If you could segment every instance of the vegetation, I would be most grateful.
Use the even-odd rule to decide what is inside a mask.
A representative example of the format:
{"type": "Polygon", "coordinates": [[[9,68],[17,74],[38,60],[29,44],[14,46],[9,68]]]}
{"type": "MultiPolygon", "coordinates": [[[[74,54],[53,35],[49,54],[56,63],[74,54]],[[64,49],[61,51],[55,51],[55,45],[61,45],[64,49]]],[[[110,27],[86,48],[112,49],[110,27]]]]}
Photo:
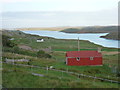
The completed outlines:
{"type": "Polygon", "coordinates": [[[25,37],[25,34],[23,32],[19,31],[5,31],[4,33],[3,31],[2,40],[2,46],[3,44],[2,51],[5,52],[10,52],[20,54],[31,56],[36,57],[40,57],[51,58],[51,56],[43,51],[42,50],[40,51],[32,51],[21,49],[17,46],[19,43],[15,42],[11,40],[10,41],[11,37],[9,37],[13,35],[15,39],[16,35],[17,37],[21,36],[25,37]],[[9,34],[7,37],[7,32],[9,34]]]}
{"type": "Polygon", "coordinates": [[[118,86],[118,85],[114,83],[102,82],[101,82],[97,80],[96,81],[89,79],[82,78],[78,78],[77,76],[66,74],[68,73],[64,73],[62,74],[61,72],[51,71],[46,72],[46,70],[33,68],[32,69],[28,67],[15,66],[6,64],[3,65],[4,68],[3,73],[4,73],[3,80],[3,86],[6,87],[12,88],[14,87],[21,88],[25,87],[23,88],[29,88],[27,87],[32,88],[61,88],[59,87],[68,88],[104,88],[102,87],[107,88],[117,88],[118,86]],[[44,77],[34,76],[31,74],[33,72],[38,73],[44,75],[44,77]],[[10,78],[11,77],[13,78],[10,78]]]}
{"type": "MultiPolygon", "coordinates": [[[[86,75],[89,75],[103,78],[108,79],[116,80],[118,81],[119,74],[118,61],[118,53],[115,53],[120,49],[112,48],[106,48],[99,45],[97,45],[88,41],[80,41],[80,46],[81,50],[97,50],[97,47],[102,47],[103,59],[103,66],[68,66],[64,63],[65,61],[65,53],[70,50],[72,51],[77,50],[77,40],[63,40],[46,37],[42,37],[45,39],[45,42],[39,43],[36,42],[36,39],[41,37],[41,36],[26,34],[19,31],[10,31],[5,32],[4,30],[3,35],[11,36],[15,38],[15,39],[10,42],[15,43],[15,47],[3,47],[3,53],[2,58],[4,62],[6,58],[11,59],[16,59],[14,60],[21,59],[26,59],[30,61],[28,62],[19,62],[15,61],[14,63],[16,64],[20,64],[31,65],[42,67],[48,67],[53,66],[54,69],[66,71],[71,71],[75,73],[82,73],[86,75]],[[52,46],[52,51],[50,52],[45,52],[44,49],[49,47],[47,46],[52,46]],[[27,48],[21,48],[18,46],[23,45],[31,47],[30,51],[25,49],[27,48]],[[113,53],[115,54],[110,54],[113,53]]],[[[46,70],[41,68],[37,68],[33,67],[33,68],[21,66],[11,65],[12,62],[8,64],[4,63],[3,66],[3,87],[10,88],[118,88],[118,84],[115,83],[103,82],[99,80],[93,80],[95,79],[81,77],[79,78],[74,74],[70,74],[63,72],[63,73],[56,71],[50,70],[46,70]],[[35,73],[44,75],[43,77],[32,75],[32,73],[35,73]]]]}
{"type": "Polygon", "coordinates": [[[114,32],[118,31],[118,26],[104,26],[96,27],[92,26],[94,27],[84,27],[79,29],[73,28],[64,29],[62,32],[68,32],[69,34],[69,32],[82,33],[103,33],[114,32]]]}
{"type": "Polygon", "coordinates": [[[116,32],[110,32],[110,33],[104,36],[101,36],[101,38],[112,39],[116,40],[120,40],[120,38],[118,34],[120,33],[116,32]]]}
{"type": "Polygon", "coordinates": [[[65,29],[60,32],[71,33],[77,33],[81,30],[80,29],[74,28],[67,28],[69,29],[65,29]]]}
{"type": "Polygon", "coordinates": [[[37,52],[37,57],[43,58],[41,57],[47,58],[51,58],[51,55],[45,53],[45,52],[41,50],[37,52]]]}
{"type": "Polygon", "coordinates": [[[5,47],[14,47],[15,45],[16,44],[10,41],[10,37],[3,35],[2,36],[2,45],[5,47]]]}

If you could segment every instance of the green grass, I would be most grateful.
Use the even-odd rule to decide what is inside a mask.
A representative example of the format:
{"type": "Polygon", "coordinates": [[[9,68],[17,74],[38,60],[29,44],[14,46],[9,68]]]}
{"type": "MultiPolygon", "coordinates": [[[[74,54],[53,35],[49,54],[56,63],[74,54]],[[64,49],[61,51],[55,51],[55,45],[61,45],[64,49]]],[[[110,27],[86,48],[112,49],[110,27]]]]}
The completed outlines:
{"type": "MultiPolygon", "coordinates": [[[[117,84],[113,84],[109,83],[105,82],[96,81],[97,84],[93,83],[91,79],[87,79],[87,80],[83,78],[81,83],[76,76],[67,75],[64,73],[63,72],[64,79],[62,80],[57,77],[61,76],[61,73],[59,72],[48,71],[48,76],[46,70],[43,70],[35,68],[29,69],[31,68],[20,67],[16,66],[14,67],[11,65],[5,65],[4,63],[3,68],[6,69],[13,70],[16,72],[7,72],[9,71],[3,72],[3,83],[5,87],[22,87],[37,88],[41,87],[41,88],[46,86],[47,85],[49,87],[68,87],[79,87],[83,88],[83,87],[87,88],[96,88],[105,87],[103,88],[112,87],[116,87],[117,89],[117,84]],[[42,74],[47,75],[47,77],[42,77],[32,76],[29,72],[39,73],[42,74]],[[52,82],[52,83],[56,83],[58,84],[54,86],[48,84],[52,82]],[[41,82],[42,86],[38,84],[36,82],[41,82]],[[12,79],[8,79],[12,77],[13,78],[11,83],[10,80],[12,79]],[[13,85],[13,82],[17,82],[15,83],[13,85]],[[89,85],[86,87],[86,86],[88,83],[89,85]],[[43,79],[45,83],[42,83],[43,82],[43,79]],[[26,82],[27,83],[22,83],[22,82],[26,82]],[[106,86],[109,85],[111,84],[111,86],[106,86]],[[23,77],[22,79],[21,81],[21,77],[23,77]],[[37,84],[36,86],[33,85],[37,84]],[[31,84],[32,82],[32,86],[31,84]],[[77,80],[79,81],[76,81],[77,80]],[[81,85],[78,85],[79,84],[81,85]]],[[[83,74],[94,76],[95,74],[98,78],[99,77],[107,78],[107,75],[111,76],[108,78],[111,79],[115,80],[116,79],[112,78],[116,74],[111,73],[111,68],[108,67],[108,65],[100,66],[67,66],[61,61],[52,59],[38,58],[28,56],[26,58],[31,60],[29,64],[32,65],[43,66],[43,67],[50,66],[52,65],[55,69],[66,70],[67,70],[67,67],[69,71],[80,73],[85,73],[83,74]]],[[[8,58],[13,56],[11,53],[7,53],[7,56],[8,58]]],[[[21,58],[25,56],[23,55],[17,55],[17,58],[21,58]]],[[[21,63],[24,64],[28,64],[28,63],[23,62],[21,63]]],[[[16,57],[15,54],[14,55],[14,57],[16,57]]]]}
{"type": "Polygon", "coordinates": [[[118,66],[118,59],[119,61],[118,57],[119,59],[119,54],[114,54],[116,55],[104,55],[103,58],[104,61],[103,62],[110,65],[117,66],[118,66]]]}
{"type": "MultiPolygon", "coordinates": [[[[29,46],[34,49],[38,49],[47,48],[50,46],[52,49],[52,51],[76,51],[78,47],[77,44],[77,40],[64,40],[49,38],[49,39],[45,37],[44,36],[45,42],[40,43],[36,42],[36,39],[35,38],[31,38],[27,37],[29,38],[23,38],[19,39],[21,38],[17,38],[12,42],[19,44],[20,46],[20,44],[29,46]]],[[[112,48],[106,48],[96,44],[92,43],[88,41],[86,41],[80,40],[80,50],[97,50],[98,47],[102,47],[102,51],[117,51],[120,49],[112,48]]]]}
{"type": "MultiPolygon", "coordinates": [[[[83,74],[95,76],[95,75],[99,77],[106,78],[108,77],[108,74],[112,80],[112,77],[115,77],[116,73],[112,73],[112,67],[108,67],[107,63],[103,63],[105,64],[102,66],[68,66],[64,63],[65,59],[61,60],[63,61],[56,60],[53,58],[49,59],[43,58],[27,57],[25,58],[32,61],[29,62],[29,66],[30,65],[35,65],[44,67],[51,66],[52,66],[56,69],[67,71],[67,68],[69,72],[70,71],[79,73],[83,73],[83,74]]],[[[7,58],[11,58],[11,56],[13,56],[11,53],[6,53],[7,57],[7,58]]],[[[27,62],[16,62],[14,63],[23,64],[28,64],[27,62]]],[[[24,57],[23,55],[17,55],[17,58],[24,57]]],[[[15,58],[16,56],[14,54],[15,58]]]]}
{"type": "Polygon", "coordinates": [[[90,79],[86,79],[80,78],[80,79],[77,77],[73,75],[70,75],[66,73],[63,73],[63,77],[61,74],[62,74],[61,72],[51,71],[49,70],[47,75],[46,70],[32,68],[32,71],[30,68],[26,67],[16,66],[5,64],[2,66],[4,67],[3,72],[3,86],[9,88],[29,88],[27,87],[32,88],[61,88],[59,87],[66,88],[118,88],[118,84],[105,82],[101,82],[96,80],[94,83],[94,81],[90,79]],[[31,72],[38,73],[45,75],[44,77],[40,77],[31,75],[30,71],[31,72]]]}
{"type": "MultiPolygon", "coordinates": [[[[40,58],[34,57],[32,56],[36,53],[29,51],[31,50],[23,50],[26,52],[30,52],[31,54],[29,55],[25,53],[11,53],[11,51],[8,52],[8,51],[3,52],[2,57],[3,55],[3,62],[5,58],[9,58],[20,59],[25,58],[30,60],[30,62],[29,63],[25,62],[14,62],[20,64],[25,64],[41,66],[43,67],[52,66],[56,69],[61,70],[66,70],[71,71],[77,73],[82,73],[86,75],[88,75],[100,77],[105,78],[107,79],[109,74],[109,79],[117,80],[116,79],[116,73],[113,73],[112,70],[114,68],[109,66],[118,66],[118,56],[117,54],[113,55],[103,55],[103,66],[68,66],[64,63],[65,61],[65,57],[66,51],[76,51],[77,49],[77,40],[69,40],[55,39],[46,37],[42,37],[46,40],[42,43],[38,43],[37,44],[36,39],[41,37],[34,35],[29,35],[23,34],[21,35],[17,34],[16,34],[12,36],[16,39],[11,42],[13,42],[19,45],[25,45],[29,46],[33,49],[37,49],[37,50],[46,48],[50,46],[52,47],[52,51],[51,53],[47,52],[53,57],[51,58],[40,58]]],[[[14,66],[6,64],[3,64],[3,86],[10,88],[26,88],[43,88],[47,86],[47,88],[78,88],[116,88],[119,86],[116,84],[106,82],[102,82],[97,80],[94,82],[93,83],[93,79],[86,79],[84,78],[78,79],[78,77],[74,75],[70,75],[65,73],[63,73],[63,77],[61,80],[60,77],[62,73],[60,72],[52,71],[48,71],[48,75],[46,71],[46,70],[35,68],[30,69],[29,67],[14,66]],[[46,76],[44,77],[40,77],[31,75],[31,72],[43,74],[46,76]],[[8,71],[11,70],[13,71],[8,71]]],[[[80,49],[83,50],[97,50],[98,47],[102,47],[102,51],[111,52],[118,51],[118,49],[114,48],[106,48],[99,45],[97,45],[88,41],[86,41],[80,40],[80,49]]]]}

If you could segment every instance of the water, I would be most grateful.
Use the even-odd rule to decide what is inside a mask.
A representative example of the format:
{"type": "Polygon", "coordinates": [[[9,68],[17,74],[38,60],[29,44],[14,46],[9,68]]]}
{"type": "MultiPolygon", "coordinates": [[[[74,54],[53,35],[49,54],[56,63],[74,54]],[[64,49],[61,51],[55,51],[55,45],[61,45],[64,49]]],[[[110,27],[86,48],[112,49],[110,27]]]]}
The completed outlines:
{"type": "Polygon", "coordinates": [[[52,37],[58,39],[78,39],[78,36],[80,40],[89,40],[89,41],[99,45],[101,45],[105,47],[118,48],[120,48],[120,46],[118,44],[119,40],[113,40],[101,38],[99,37],[107,34],[109,33],[96,33],[98,34],[94,33],[87,33],[81,34],[71,33],[67,33],[56,31],[48,31],[45,30],[41,31],[22,31],[26,33],[33,34],[43,36],[52,37]]]}

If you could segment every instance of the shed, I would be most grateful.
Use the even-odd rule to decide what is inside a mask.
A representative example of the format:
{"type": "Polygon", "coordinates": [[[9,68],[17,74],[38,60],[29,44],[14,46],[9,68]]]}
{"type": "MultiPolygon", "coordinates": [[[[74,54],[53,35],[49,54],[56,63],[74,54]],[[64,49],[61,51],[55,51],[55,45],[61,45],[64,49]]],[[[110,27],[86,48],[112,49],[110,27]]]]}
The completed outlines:
{"type": "Polygon", "coordinates": [[[9,40],[14,40],[14,38],[10,38],[9,40]]]}
{"type": "Polygon", "coordinates": [[[37,42],[44,42],[44,39],[37,39],[37,42]]]}
{"type": "Polygon", "coordinates": [[[66,64],[70,66],[82,66],[97,65],[102,65],[102,54],[98,51],[68,51],[66,54],[66,64]]]}

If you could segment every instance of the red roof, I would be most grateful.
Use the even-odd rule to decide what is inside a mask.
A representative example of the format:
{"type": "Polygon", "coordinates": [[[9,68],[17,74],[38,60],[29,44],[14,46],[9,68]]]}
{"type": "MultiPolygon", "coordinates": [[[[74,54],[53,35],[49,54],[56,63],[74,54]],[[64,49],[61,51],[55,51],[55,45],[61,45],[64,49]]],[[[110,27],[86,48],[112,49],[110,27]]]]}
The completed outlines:
{"type": "Polygon", "coordinates": [[[66,53],[66,57],[102,57],[102,54],[97,51],[69,51],[66,53]]]}

